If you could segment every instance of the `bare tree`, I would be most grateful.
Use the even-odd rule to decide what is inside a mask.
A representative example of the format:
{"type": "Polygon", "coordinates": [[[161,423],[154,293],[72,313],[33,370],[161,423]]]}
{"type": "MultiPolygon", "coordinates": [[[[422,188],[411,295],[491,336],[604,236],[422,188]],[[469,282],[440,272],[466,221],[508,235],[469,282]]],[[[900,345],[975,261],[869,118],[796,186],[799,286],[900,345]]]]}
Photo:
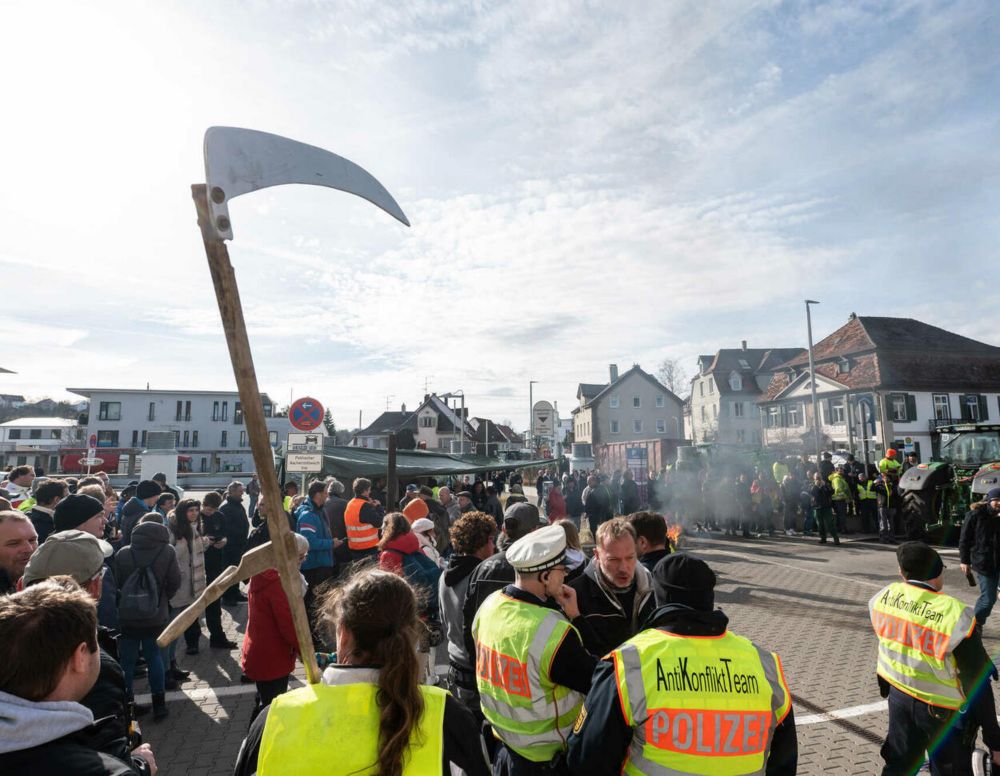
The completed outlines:
{"type": "Polygon", "coordinates": [[[657,376],[660,382],[672,392],[682,398],[687,393],[690,386],[687,374],[677,359],[669,358],[665,358],[658,367],[657,376]]]}

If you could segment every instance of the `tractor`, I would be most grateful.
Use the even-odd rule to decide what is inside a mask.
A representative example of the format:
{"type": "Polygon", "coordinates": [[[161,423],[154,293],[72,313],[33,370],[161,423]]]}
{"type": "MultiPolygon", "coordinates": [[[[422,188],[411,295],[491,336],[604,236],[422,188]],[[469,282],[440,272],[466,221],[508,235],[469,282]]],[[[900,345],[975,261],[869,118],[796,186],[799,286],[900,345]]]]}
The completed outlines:
{"type": "Polygon", "coordinates": [[[923,463],[909,469],[900,477],[899,486],[904,514],[925,524],[929,542],[950,545],[957,544],[961,524],[970,505],[992,488],[1000,485],[1000,424],[963,423],[938,427],[940,442],[938,456],[927,463],[923,463]]]}

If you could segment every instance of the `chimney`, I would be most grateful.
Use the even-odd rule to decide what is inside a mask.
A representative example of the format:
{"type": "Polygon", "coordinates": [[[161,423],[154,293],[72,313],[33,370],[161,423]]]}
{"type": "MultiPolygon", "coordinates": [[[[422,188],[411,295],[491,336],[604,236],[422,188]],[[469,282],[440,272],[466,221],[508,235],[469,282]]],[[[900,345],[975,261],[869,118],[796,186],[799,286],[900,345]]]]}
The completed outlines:
{"type": "Polygon", "coordinates": [[[851,312],[849,316],[849,321],[853,321],[856,320],[857,316],[855,312],[851,312]]]}
{"type": "Polygon", "coordinates": [[[617,364],[610,364],[609,367],[610,382],[615,382],[618,378],[618,369],[617,364]]]}
{"type": "Polygon", "coordinates": [[[406,413],[406,405],[407,404],[403,403],[401,405],[401,411],[402,413],[406,413]]]}
{"type": "Polygon", "coordinates": [[[742,339],[741,343],[741,347],[743,351],[747,351],[747,341],[742,339]]]}

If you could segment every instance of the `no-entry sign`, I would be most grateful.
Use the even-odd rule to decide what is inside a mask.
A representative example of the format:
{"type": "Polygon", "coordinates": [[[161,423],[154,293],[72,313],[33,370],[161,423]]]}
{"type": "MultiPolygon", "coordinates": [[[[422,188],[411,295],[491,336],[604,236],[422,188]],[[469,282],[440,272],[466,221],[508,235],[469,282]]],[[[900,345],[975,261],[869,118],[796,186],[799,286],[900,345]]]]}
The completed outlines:
{"type": "Polygon", "coordinates": [[[319,427],[322,422],[324,414],[324,408],[320,402],[310,397],[304,397],[293,402],[289,409],[289,421],[293,427],[301,431],[311,431],[319,427]]]}

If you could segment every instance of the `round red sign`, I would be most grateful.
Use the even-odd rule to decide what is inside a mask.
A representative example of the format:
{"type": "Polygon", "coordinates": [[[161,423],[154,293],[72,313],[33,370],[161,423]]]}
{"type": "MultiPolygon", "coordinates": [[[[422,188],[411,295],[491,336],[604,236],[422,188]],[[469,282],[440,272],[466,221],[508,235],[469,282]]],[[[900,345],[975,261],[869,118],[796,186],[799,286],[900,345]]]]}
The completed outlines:
{"type": "Polygon", "coordinates": [[[301,431],[312,431],[319,427],[323,420],[324,414],[324,408],[320,402],[310,397],[304,397],[293,402],[289,409],[289,421],[294,428],[301,431]]]}

